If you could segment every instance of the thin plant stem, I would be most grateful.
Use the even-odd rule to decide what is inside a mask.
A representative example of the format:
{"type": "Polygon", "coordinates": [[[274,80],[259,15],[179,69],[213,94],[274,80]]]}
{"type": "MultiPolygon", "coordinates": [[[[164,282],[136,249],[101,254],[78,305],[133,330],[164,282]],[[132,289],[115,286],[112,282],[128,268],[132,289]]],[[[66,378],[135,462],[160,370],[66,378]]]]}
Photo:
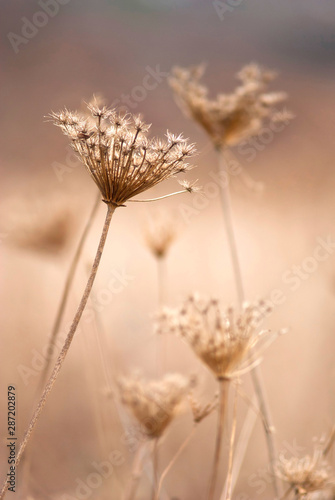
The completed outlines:
{"type": "Polygon", "coordinates": [[[135,496],[139,483],[141,477],[143,461],[144,457],[145,447],[147,443],[143,442],[138,448],[135,455],[132,468],[131,475],[131,479],[127,489],[124,496],[124,500],[133,500],[135,496]]]}
{"type": "Polygon", "coordinates": [[[163,483],[164,480],[167,475],[178,459],[179,457],[187,446],[190,441],[193,437],[195,433],[196,428],[196,424],[195,423],[192,430],[186,438],[182,443],[173,457],[162,473],[159,480],[156,494],[154,500],[159,500],[159,497],[163,483]]]}
{"type": "MultiPolygon", "coordinates": [[[[157,270],[158,292],[158,304],[160,311],[166,303],[166,264],[165,257],[160,257],[156,259],[157,261],[157,270]]],[[[165,373],[164,372],[166,368],[167,352],[167,335],[159,335],[156,340],[157,350],[156,354],[157,374],[165,373]]]]}
{"type": "Polygon", "coordinates": [[[214,457],[211,475],[207,500],[213,500],[214,498],[216,486],[220,460],[223,434],[225,419],[226,410],[228,398],[229,380],[225,379],[219,381],[219,386],[220,392],[218,413],[217,430],[214,457]]]}
{"type": "Polygon", "coordinates": [[[330,433],[329,437],[323,450],[323,455],[326,456],[327,456],[331,449],[334,443],[335,439],[335,427],[334,425],[330,433]]]}
{"type": "MultiPolygon", "coordinates": [[[[247,446],[250,440],[251,433],[254,428],[257,419],[258,413],[258,409],[256,409],[252,406],[248,407],[248,412],[245,418],[242,429],[240,433],[238,441],[236,445],[234,459],[232,467],[231,490],[231,494],[233,494],[234,490],[237,480],[244,458],[246,451],[247,446]]],[[[227,480],[226,484],[220,500],[224,500],[224,497],[227,490],[227,480]]]]}
{"type": "Polygon", "coordinates": [[[231,500],[232,494],[232,480],[233,464],[233,460],[235,440],[236,435],[237,417],[237,388],[235,388],[234,404],[233,419],[231,434],[229,451],[228,468],[227,479],[226,483],[227,487],[226,493],[225,500],[231,500]]]}
{"type": "MultiPolygon", "coordinates": [[[[53,370],[33,414],[27,429],[19,446],[15,462],[15,466],[17,467],[28,443],[32,433],[44,407],[48,396],[52,389],[60,371],[70,347],[78,325],[85,308],[95,279],[107,237],[111,220],[116,207],[112,204],[108,204],[107,213],[97,251],[89,278],[79,305],[71,326],[66,338],[63,346],[54,366],[53,370]]],[[[0,493],[0,500],[4,498],[8,488],[8,482],[6,477],[0,493]]]]}
{"type": "Polygon", "coordinates": [[[99,191],[78,243],[77,247],[67,274],[60,302],[59,304],[51,334],[48,342],[48,346],[46,353],[45,363],[39,382],[37,392],[38,396],[44,386],[49,371],[52,358],[52,346],[54,345],[58,335],[60,327],[64,314],[72,284],[85,243],[98,209],[101,203],[101,195],[99,191]]]}
{"type": "MultiPolygon", "coordinates": [[[[251,377],[260,408],[263,416],[263,421],[268,452],[269,456],[272,481],[276,500],[280,497],[280,487],[275,472],[275,463],[277,454],[273,434],[273,426],[268,403],[266,399],[260,371],[257,365],[251,371],[251,377]]],[[[221,185],[221,200],[223,213],[232,261],[238,298],[241,307],[245,298],[242,276],[234,230],[231,201],[228,178],[226,177],[221,185]]],[[[219,155],[219,173],[227,175],[224,151],[219,147],[217,151],[219,155]]]]}
{"type": "Polygon", "coordinates": [[[159,197],[148,199],[129,199],[128,202],[140,203],[144,203],[157,201],[171,197],[177,195],[185,193],[190,191],[186,189],[184,189],[173,193],[167,194],[159,197]]]}
{"type": "Polygon", "coordinates": [[[154,439],[152,455],[153,471],[153,481],[152,496],[152,500],[155,500],[157,488],[158,486],[158,437],[154,439]]]}

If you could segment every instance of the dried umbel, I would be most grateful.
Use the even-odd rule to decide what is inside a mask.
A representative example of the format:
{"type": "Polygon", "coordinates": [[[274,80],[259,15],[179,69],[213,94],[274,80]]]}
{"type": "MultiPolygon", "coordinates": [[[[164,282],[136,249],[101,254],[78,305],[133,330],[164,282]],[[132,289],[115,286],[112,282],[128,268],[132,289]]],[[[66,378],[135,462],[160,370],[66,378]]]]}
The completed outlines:
{"type": "Polygon", "coordinates": [[[312,455],[308,455],[301,458],[294,456],[286,459],[284,455],[280,456],[277,465],[277,475],[291,486],[298,498],[305,498],[311,493],[328,489],[334,485],[334,480],[330,466],[325,459],[322,447],[319,442],[315,447],[312,455]]]}
{"type": "MultiPolygon", "coordinates": [[[[218,379],[229,379],[251,367],[255,359],[254,355],[251,361],[251,352],[258,342],[267,336],[268,340],[273,339],[274,335],[270,337],[268,331],[260,330],[260,325],[265,316],[270,312],[269,306],[263,302],[252,304],[244,304],[241,312],[237,312],[231,307],[223,309],[216,299],[202,298],[195,295],[189,297],[180,308],[175,310],[165,309],[160,316],[157,329],[159,333],[169,332],[178,334],[186,340],[200,359],[206,364],[218,379]]],[[[252,353],[257,356],[259,353],[252,353]]]]}
{"type": "Polygon", "coordinates": [[[190,167],[186,160],[195,152],[194,146],[190,144],[181,135],[176,136],[168,132],[165,141],[147,138],[147,133],[150,127],[142,121],[140,117],[129,114],[122,116],[115,111],[91,103],[88,107],[92,116],[87,118],[67,110],[50,114],[55,124],[70,138],[73,149],[77,153],[101,192],[104,202],[117,206],[121,206],[128,200],[168,178],[187,171],[190,167]]]}
{"type": "Polygon", "coordinates": [[[277,113],[274,106],[286,99],[286,94],[282,92],[267,92],[268,85],[275,77],[274,73],[263,69],[254,63],[242,68],[237,77],[240,83],[231,94],[219,94],[214,101],[208,98],[208,89],[199,82],[205,70],[203,65],[187,68],[174,67],[173,75],[170,79],[170,84],[175,93],[177,102],[188,115],[203,127],[217,147],[233,146],[244,140],[257,134],[267,121],[286,121],[292,117],[289,113],[277,113]]]}
{"type": "Polygon", "coordinates": [[[176,221],[171,214],[165,211],[160,211],[150,215],[150,217],[146,221],[144,228],[144,235],[145,241],[152,254],[157,258],[164,258],[170,247],[175,240],[176,239],[178,230],[176,226],[176,221]]]}
{"type": "Polygon", "coordinates": [[[125,378],[120,381],[120,392],[122,401],[132,412],[140,424],[146,435],[150,438],[159,438],[176,415],[181,403],[190,389],[192,382],[179,374],[169,374],[159,380],[147,381],[137,378],[125,378]]]}

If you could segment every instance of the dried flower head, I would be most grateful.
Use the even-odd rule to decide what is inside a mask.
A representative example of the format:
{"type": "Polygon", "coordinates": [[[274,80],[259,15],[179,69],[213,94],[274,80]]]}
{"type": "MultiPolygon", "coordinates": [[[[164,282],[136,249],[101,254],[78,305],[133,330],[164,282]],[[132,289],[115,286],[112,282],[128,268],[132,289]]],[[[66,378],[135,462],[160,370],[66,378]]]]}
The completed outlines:
{"type": "Polygon", "coordinates": [[[268,331],[260,331],[259,326],[266,315],[270,312],[270,307],[263,301],[253,304],[244,304],[241,312],[237,312],[231,307],[225,309],[221,308],[217,300],[209,298],[200,298],[193,294],[179,309],[173,310],[165,309],[160,315],[157,328],[158,333],[170,332],[178,334],[186,340],[200,359],[206,364],[218,379],[228,379],[252,367],[251,354],[252,350],[260,340],[266,337],[270,340],[268,331]]]}
{"type": "Polygon", "coordinates": [[[88,118],[66,110],[51,114],[53,121],[71,140],[72,147],[78,155],[102,193],[103,201],[114,206],[121,206],[128,200],[168,178],[184,172],[190,168],[187,159],[194,154],[195,148],[182,137],[167,133],[165,141],[154,139],[148,139],[146,135],[150,126],[144,123],[139,116],[130,115],[120,115],[115,111],[94,102],[87,106],[92,116],[88,118]]]}
{"type": "Polygon", "coordinates": [[[146,243],[148,247],[155,257],[160,258],[164,258],[170,247],[175,240],[178,232],[176,220],[167,212],[160,211],[151,214],[144,227],[144,235],[146,243]]]}
{"type": "Polygon", "coordinates": [[[327,489],[335,484],[334,482],[330,466],[325,459],[321,443],[317,443],[314,448],[312,455],[308,455],[301,458],[294,456],[287,458],[283,455],[280,456],[276,467],[277,475],[291,486],[298,498],[305,498],[311,493],[327,489]]]}
{"type": "Polygon", "coordinates": [[[192,391],[188,397],[191,410],[193,415],[193,419],[195,423],[199,423],[205,418],[209,415],[217,408],[218,404],[219,395],[216,394],[212,402],[205,404],[200,403],[198,399],[194,395],[192,391]]]}
{"type": "MultiPolygon", "coordinates": [[[[236,75],[240,83],[232,94],[219,94],[214,101],[208,98],[208,89],[199,82],[204,72],[204,65],[187,68],[173,67],[173,75],[170,79],[170,84],[175,93],[178,104],[190,117],[203,127],[213,141],[216,147],[220,147],[236,145],[243,140],[257,134],[264,124],[265,120],[272,120],[275,113],[274,105],[286,99],[286,94],[282,92],[267,92],[268,83],[276,77],[274,73],[263,69],[256,64],[248,64],[236,75]]],[[[277,121],[280,116],[277,114],[277,121]]]]}
{"type": "Polygon", "coordinates": [[[178,374],[168,374],[161,379],[147,382],[138,378],[125,378],[120,381],[120,390],[122,401],[132,412],[142,427],[146,435],[150,438],[159,438],[171,422],[176,415],[182,401],[190,389],[191,381],[178,374]]]}

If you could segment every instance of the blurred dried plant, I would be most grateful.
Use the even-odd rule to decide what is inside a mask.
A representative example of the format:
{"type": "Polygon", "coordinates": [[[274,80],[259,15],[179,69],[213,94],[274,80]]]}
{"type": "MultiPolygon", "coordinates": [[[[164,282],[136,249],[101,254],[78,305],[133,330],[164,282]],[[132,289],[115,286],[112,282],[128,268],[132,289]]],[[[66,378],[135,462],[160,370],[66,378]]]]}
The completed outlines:
{"type": "Polygon", "coordinates": [[[285,100],[287,96],[284,92],[268,92],[267,87],[276,75],[273,71],[266,70],[253,63],[243,67],[236,76],[240,83],[231,94],[219,94],[214,101],[208,98],[208,89],[200,83],[205,69],[204,64],[188,68],[175,67],[172,72],[172,76],[169,81],[174,93],[178,104],[184,112],[197,122],[208,134],[216,147],[232,146],[256,134],[260,131],[266,120],[287,120],[290,115],[286,112],[279,113],[274,109],[275,105],[285,100]]]}
{"type": "Polygon", "coordinates": [[[40,197],[32,201],[27,199],[20,200],[20,202],[15,201],[15,207],[6,213],[4,224],[8,226],[8,243],[13,244],[23,249],[35,252],[56,256],[64,252],[67,248],[75,229],[75,217],[65,199],[56,200],[54,196],[46,199],[40,197]]]}
{"type": "Polygon", "coordinates": [[[307,455],[303,457],[294,456],[287,458],[283,455],[279,456],[276,469],[278,476],[290,485],[289,491],[293,491],[295,498],[310,498],[310,494],[314,492],[325,492],[334,486],[334,475],[328,462],[326,461],[322,444],[319,442],[315,444],[312,455],[307,455]]]}
{"type": "Polygon", "coordinates": [[[178,374],[168,374],[159,380],[145,381],[140,378],[124,378],[119,381],[120,388],[121,400],[131,411],[140,424],[148,438],[160,438],[164,432],[176,415],[183,400],[191,388],[192,381],[178,374]]]}
{"type": "Polygon", "coordinates": [[[146,245],[155,257],[159,259],[165,257],[172,244],[177,237],[178,231],[178,225],[176,219],[167,211],[162,210],[149,213],[143,225],[143,232],[146,245]]]}

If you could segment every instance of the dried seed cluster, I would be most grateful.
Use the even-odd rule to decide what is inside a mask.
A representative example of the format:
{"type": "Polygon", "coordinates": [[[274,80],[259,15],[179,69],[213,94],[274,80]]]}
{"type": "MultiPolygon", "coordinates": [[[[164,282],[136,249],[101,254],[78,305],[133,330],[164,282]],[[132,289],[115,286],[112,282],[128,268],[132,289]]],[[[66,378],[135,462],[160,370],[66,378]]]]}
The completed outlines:
{"type": "Polygon", "coordinates": [[[95,182],[101,191],[104,202],[118,206],[122,205],[131,198],[143,192],[168,178],[184,172],[191,168],[187,161],[195,152],[194,145],[190,144],[181,135],[177,136],[167,132],[165,141],[155,139],[148,139],[146,134],[151,126],[144,123],[140,117],[129,114],[122,116],[115,111],[93,103],[88,105],[91,116],[87,118],[76,112],[64,111],[51,114],[53,121],[71,140],[72,147],[79,156],[95,182]]]}
{"type": "Polygon", "coordinates": [[[323,451],[320,445],[316,445],[312,455],[308,455],[301,458],[294,456],[287,458],[280,456],[277,465],[277,472],[278,476],[292,486],[298,498],[304,498],[311,493],[327,489],[334,484],[330,466],[326,461],[323,455],[323,451]]]}
{"type": "Polygon", "coordinates": [[[231,94],[219,94],[214,101],[208,98],[208,89],[199,82],[205,70],[203,65],[188,68],[174,67],[173,75],[170,79],[170,84],[175,93],[177,102],[186,113],[205,129],[217,147],[231,146],[237,144],[241,141],[257,134],[263,126],[266,120],[281,121],[286,121],[292,117],[288,112],[276,112],[275,105],[286,99],[286,94],[282,92],[267,92],[268,85],[276,76],[274,72],[264,70],[256,64],[249,64],[241,69],[237,76],[240,83],[231,94]]]}
{"type": "Polygon", "coordinates": [[[167,374],[161,380],[145,381],[139,378],[125,378],[120,381],[120,392],[122,401],[132,412],[141,425],[146,435],[150,438],[159,438],[176,415],[178,408],[190,389],[192,382],[179,374],[167,374]]]}
{"type": "Polygon", "coordinates": [[[178,334],[186,340],[200,359],[206,364],[218,379],[226,379],[236,375],[237,371],[247,367],[251,363],[250,355],[252,349],[265,334],[269,332],[259,330],[260,324],[270,310],[269,306],[263,302],[252,304],[244,304],[241,312],[236,312],[232,307],[225,309],[221,308],[217,300],[209,298],[200,298],[193,294],[180,308],[175,310],[165,309],[160,315],[157,327],[158,333],[172,332],[178,334]]]}

